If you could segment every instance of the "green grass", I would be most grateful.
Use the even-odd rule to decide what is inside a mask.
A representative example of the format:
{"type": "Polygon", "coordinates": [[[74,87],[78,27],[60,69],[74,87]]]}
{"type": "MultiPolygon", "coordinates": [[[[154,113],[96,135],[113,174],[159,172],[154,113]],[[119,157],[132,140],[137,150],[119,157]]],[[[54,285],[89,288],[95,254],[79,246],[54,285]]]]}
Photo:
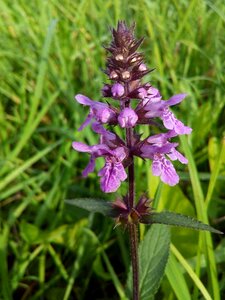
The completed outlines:
{"type": "MultiPolygon", "coordinates": [[[[185,0],[162,1],[132,0],[128,6],[125,1],[52,0],[48,1],[0,1],[0,45],[0,207],[0,299],[7,299],[100,299],[124,299],[126,277],[129,269],[129,249],[126,235],[121,227],[114,229],[114,223],[98,215],[88,214],[80,209],[72,210],[63,204],[65,198],[88,197],[114,199],[115,195],[102,195],[96,173],[83,180],[80,173],[87,163],[88,157],[71,150],[71,141],[77,140],[93,144],[97,142],[96,137],[88,127],[82,133],[76,131],[88,111],[74,102],[74,94],[83,93],[98,101],[101,96],[100,90],[107,77],[101,72],[107,55],[102,47],[110,42],[109,27],[115,26],[118,20],[124,19],[129,23],[136,22],[137,37],[146,37],[142,47],[148,66],[157,69],[146,78],[160,89],[166,99],[176,93],[187,92],[189,97],[174,111],[184,122],[193,128],[193,134],[181,138],[181,149],[190,161],[188,167],[177,166],[181,176],[180,186],[172,188],[163,185],[151,174],[148,163],[137,161],[137,195],[146,192],[157,199],[152,204],[156,210],[166,209],[194,216],[224,232],[225,198],[225,152],[224,133],[225,129],[224,64],[224,24],[225,18],[223,1],[185,0]]],[[[223,299],[225,292],[225,256],[221,253],[225,243],[223,236],[195,232],[184,229],[172,229],[172,253],[166,272],[156,299],[170,300],[177,299],[223,299]]],[[[124,183],[117,195],[127,191],[124,183]]],[[[141,237],[145,233],[141,227],[141,237]]]]}

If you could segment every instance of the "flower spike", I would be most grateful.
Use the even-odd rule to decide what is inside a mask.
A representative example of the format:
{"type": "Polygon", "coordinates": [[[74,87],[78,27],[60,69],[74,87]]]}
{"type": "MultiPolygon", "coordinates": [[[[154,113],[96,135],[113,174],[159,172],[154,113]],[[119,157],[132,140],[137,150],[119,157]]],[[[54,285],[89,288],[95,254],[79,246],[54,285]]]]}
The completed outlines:
{"type": "Polygon", "coordinates": [[[127,177],[126,170],[133,162],[134,155],[144,159],[150,159],[152,162],[152,174],[159,177],[165,183],[172,186],[179,182],[179,177],[172,163],[173,161],[177,160],[183,164],[187,164],[187,160],[177,149],[178,143],[172,141],[173,138],[182,134],[190,134],[192,129],[177,119],[169,107],[179,104],[187,97],[185,93],[178,94],[173,96],[167,100],[163,100],[162,96],[157,88],[148,83],[142,83],[141,81],[144,76],[151,71],[144,61],[144,54],[137,51],[144,39],[136,39],[134,35],[135,23],[128,27],[124,21],[119,21],[116,29],[112,29],[112,40],[109,46],[105,48],[109,54],[106,63],[106,73],[110,82],[104,85],[102,89],[102,96],[113,99],[107,103],[92,100],[85,96],[80,94],[76,95],[75,99],[78,103],[89,107],[89,113],[86,119],[79,129],[81,130],[92,122],[92,130],[99,135],[99,143],[93,146],[89,146],[78,142],[73,142],[73,147],[76,151],[89,153],[90,160],[82,175],[86,176],[95,169],[95,162],[98,157],[104,157],[105,163],[98,173],[101,178],[100,183],[102,191],[107,193],[116,191],[127,177]],[[137,126],[153,126],[163,131],[159,134],[151,135],[144,139],[135,132],[137,126]],[[126,130],[126,140],[121,139],[114,131],[105,128],[104,125],[113,126],[118,126],[126,130]],[[132,99],[136,99],[139,101],[137,105],[131,105],[132,99]]]}

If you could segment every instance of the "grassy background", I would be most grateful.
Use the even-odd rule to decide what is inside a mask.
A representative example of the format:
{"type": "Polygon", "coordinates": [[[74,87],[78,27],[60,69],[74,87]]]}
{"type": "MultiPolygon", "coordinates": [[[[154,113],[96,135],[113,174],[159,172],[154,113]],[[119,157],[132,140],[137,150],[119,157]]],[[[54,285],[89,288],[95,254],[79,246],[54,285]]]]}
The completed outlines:
{"type": "MultiPolygon", "coordinates": [[[[115,26],[119,19],[137,23],[136,32],[138,37],[146,36],[142,46],[148,66],[156,69],[148,78],[152,84],[160,89],[165,99],[175,93],[185,92],[189,95],[176,111],[177,115],[194,130],[192,136],[181,138],[181,148],[189,160],[188,168],[177,165],[181,178],[180,185],[173,188],[160,184],[149,170],[149,165],[137,160],[137,195],[147,191],[150,197],[155,198],[154,207],[158,210],[167,209],[191,215],[224,231],[225,204],[224,200],[225,166],[225,145],[223,134],[225,129],[224,68],[224,7],[222,1],[184,0],[163,1],[132,0],[127,4],[122,0],[106,1],[39,0],[33,1],[20,0],[14,1],[0,1],[0,71],[0,219],[0,299],[47,299],[123,299],[127,271],[129,267],[129,253],[126,237],[122,228],[113,229],[114,223],[98,215],[90,215],[79,209],[72,210],[64,205],[64,198],[87,197],[102,197],[113,200],[116,195],[103,195],[99,190],[99,184],[95,174],[91,174],[86,180],[81,180],[81,172],[88,160],[87,155],[81,155],[71,149],[71,141],[75,139],[92,144],[97,142],[96,136],[87,128],[80,134],[76,131],[88,111],[73,101],[75,93],[83,93],[99,101],[102,84],[106,79],[102,71],[106,54],[101,45],[110,43],[109,26],[115,26]]],[[[177,228],[172,230],[171,254],[166,273],[156,298],[166,300],[181,299],[223,299],[225,292],[225,241],[224,237],[177,228]]],[[[123,184],[117,195],[125,193],[127,185],[123,184]]],[[[145,230],[142,226],[140,232],[142,238],[145,230]]]]}

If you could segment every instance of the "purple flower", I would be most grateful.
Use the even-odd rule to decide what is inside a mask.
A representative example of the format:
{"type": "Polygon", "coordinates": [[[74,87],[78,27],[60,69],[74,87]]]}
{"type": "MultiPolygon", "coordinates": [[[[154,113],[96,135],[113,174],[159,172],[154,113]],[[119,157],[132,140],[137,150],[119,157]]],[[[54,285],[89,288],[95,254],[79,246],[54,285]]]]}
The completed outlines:
{"type": "Polygon", "coordinates": [[[82,173],[85,178],[89,173],[94,171],[95,166],[95,162],[96,158],[101,157],[105,157],[105,166],[100,170],[98,174],[101,178],[100,182],[102,191],[106,193],[115,192],[119,187],[122,181],[123,181],[128,177],[123,166],[122,161],[126,158],[126,153],[123,147],[119,147],[115,149],[111,150],[108,146],[104,144],[100,144],[92,146],[87,145],[79,142],[73,142],[72,145],[74,149],[80,152],[86,152],[91,155],[90,160],[87,166],[82,173]]]}
{"type": "Polygon", "coordinates": [[[112,122],[112,123],[116,121],[116,112],[111,108],[110,108],[108,104],[103,103],[96,101],[94,101],[83,95],[79,94],[75,96],[75,98],[79,103],[84,105],[86,106],[90,106],[90,111],[86,119],[83,124],[82,124],[78,130],[80,131],[81,130],[89,124],[93,118],[102,123],[108,123],[112,122]]]}
{"type": "Polygon", "coordinates": [[[185,98],[186,94],[179,94],[172,97],[167,101],[164,101],[160,99],[161,98],[156,96],[149,99],[144,98],[144,110],[148,112],[145,115],[145,117],[152,118],[156,117],[160,117],[163,121],[163,125],[168,129],[172,130],[173,129],[178,134],[187,134],[191,133],[192,129],[190,127],[186,126],[174,116],[174,114],[169,110],[169,106],[171,106],[175,105],[179,103],[185,98]]]}
{"type": "Polygon", "coordinates": [[[165,183],[169,184],[171,187],[179,182],[179,177],[177,174],[175,169],[170,161],[165,157],[168,156],[172,160],[179,160],[181,163],[186,164],[188,163],[188,160],[179,152],[175,149],[178,145],[177,143],[172,143],[167,140],[176,135],[176,132],[172,130],[167,133],[158,134],[150,137],[144,142],[140,148],[141,152],[140,156],[144,158],[149,158],[153,161],[152,166],[152,171],[154,176],[160,176],[161,180],[165,183]]]}
{"type": "Polygon", "coordinates": [[[112,86],[111,90],[113,98],[114,97],[119,97],[123,96],[125,91],[124,86],[118,83],[116,83],[112,86]]]}
{"type": "Polygon", "coordinates": [[[114,156],[106,156],[105,159],[105,166],[99,171],[98,175],[101,177],[100,182],[101,190],[106,193],[109,193],[114,192],[120,187],[121,181],[122,181],[126,180],[127,176],[127,175],[123,166],[122,161],[126,156],[123,148],[121,147],[114,150],[114,156]]]}
{"type": "Polygon", "coordinates": [[[175,130],[177,134],[187,134],[191,133],[192,129],[190,127],[186,126],[174,116],[174,115],[169,109],[169,107],[177,104],[181,102],[185,98],[186,94],[179,94],[172,97],[166,101],[162,100],[162,98],[158,90],[151,86],[146,88],[139,88],[139,94],[141,98],[142,96],[142,101],[140,102],[135,110],[138,116],[138,121],[141,125],[143,119],[143,124],[146,123],[146,118],[153,118],[158,117],[162,119],[163,124],[166,128],[171,130],[175,130]]]}
{"type": "MultiPolygon", "coordinates": [[[[128,177],[124,169],[128,167],[130,177],[128,181],[133,183],[134,177],[132,172],[134,161],[134,156],[152,160],[152,170],[153,174],[160,177],[162,181],[172,186],[179,182],[179,177],[171,161],[178,160],[183,164],[187,164],[187,160],[177,149],[178,143],[171,142],[171,138],[181,134],[188,134],[193,130],[178,120],[170,109],[171,106],[178,104],[185,98],[186,94],[178,94],[165,101],[162,97],[158,89],[154,87],[149,83],[142,83],[142,78],[151,71],[144,62],[144,58],[142,53],[137,51],[143,40],[141,39],[137,40],[134,36],[134,24],[129,29],[123,21],[120,21],[116,29],[112,29],[112,41],[106,49],[109,53],[106,63],[106,67],[104,73],[108,76],[109,82],[104,84],[102,90],[103,97],[119,100],[116,105],[94,101],[83,95],[79,94],[75,96],[76,101],[85,106],[89,106],[89,113],[82,125],[78,130],[81,130],[90,123],[92,124],[92,130],[100,136],[99,144],[91,146],[77,142],[73,142],[73,147],[76,151],[89,153],[90,157],[90,161],[82,173],[84,177],[94,170],[97,157],[104,157],[105,163],[98,173],[100,177],[100,183],[102,191],[106,193],[115,192],[123,181],[128,177]],[[159,130],[167,128],[169,132],[154,135],[142,140],[140,134],[138,134],[134,127],[140,124],[150,125],[159,130]],[[125,140],[103,126],[105,124],[112,126],[118,125],[122,128],[126,128],[124,134],[125,140]],[[133,109],[132,99],[137,99],[138,103],[135,109],[133,109]]],[[[134,213],[134,221],[139,219],[139,213],[138,206],[134,206],[134,198],[129,197],[129,191],[127,197],[129,203],[128,208],[129,214],[134,213]]],[[[141,208],[145,202],[141,203],[141,208]]]]}
{"type": "Polygon", "coordinates": [[[162,98],[159,92],[159,90],[149,85],[146,85],[145,88],[139,88],[139,97],[143,99],[142,105],[147,103],[151,100],[153,102],[159,101],[162,98]]]}
{"type": "Polygon", "coordinates": [[[136,123],[138,119],[138,117],[134,110],[130,108],[124,108],[120,113],[118,117],[118,121],[121,127],[124,128],[129,128],[133,127],[136,123]]]}
{"type": "Polygon", "coordinates": [[[162,154],[155,154],[153,158],[152,168],[152,172],[154,176],[160,176],[160,178],[162,181],[162,182],[166,183],[171,186],[172,186],[176,185],[179,181],[179,177],[177,174],[175,169],[170,161],[166,159],[164,155],[162,154]]]}

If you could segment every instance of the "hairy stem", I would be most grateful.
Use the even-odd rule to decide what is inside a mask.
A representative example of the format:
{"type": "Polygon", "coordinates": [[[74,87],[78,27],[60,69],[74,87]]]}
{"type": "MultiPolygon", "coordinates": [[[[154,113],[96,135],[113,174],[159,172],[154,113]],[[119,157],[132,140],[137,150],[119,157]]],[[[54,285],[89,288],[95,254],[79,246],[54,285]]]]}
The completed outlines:
{"type": "Polygon", "coordinates": [[[135,224],[130,223],[128,226],[129,230],[129,235],[131,251],[132,270],[133,280],[133,300],[139,300],[139,274],[138,255],[138,242],[137,225],[135,224]]]}
{"type": "MultiPolygon", "coordinates": [[[[133,300],[139,300],[139,274],[138,253],[138,239],[137,224],[131,223],[129,223],[128,226],[129,232],[129,236],[131,252],[132,269],[133,281],[133,300]]],[[[131,158],[131,163],[128,168],[128,183],[129,187],[128,192],[128,207],[131,212],[134,206],[135,190],[135,185],[134,164],[134,160],[132,156],[131,158]]],[[[126,140],[128,148],[132,148],[133,138],[133,129],[131,128],[127,128],[126,131],[126,140]]]]}
{"type": "MultiPolygon", "coordinates": [[[[128,183],[129,187],[128,192],[128,206],[131,211],[134,206],[135,188],[135,183],[134,166],[134,160],[132,155],[130,164],[128,167],[128,183]]],[[[131,128],[127,128],[126,131],[126,140],[128,148],[130,148],[132,147],[133,133],[133,129],[131,128]]]]}

